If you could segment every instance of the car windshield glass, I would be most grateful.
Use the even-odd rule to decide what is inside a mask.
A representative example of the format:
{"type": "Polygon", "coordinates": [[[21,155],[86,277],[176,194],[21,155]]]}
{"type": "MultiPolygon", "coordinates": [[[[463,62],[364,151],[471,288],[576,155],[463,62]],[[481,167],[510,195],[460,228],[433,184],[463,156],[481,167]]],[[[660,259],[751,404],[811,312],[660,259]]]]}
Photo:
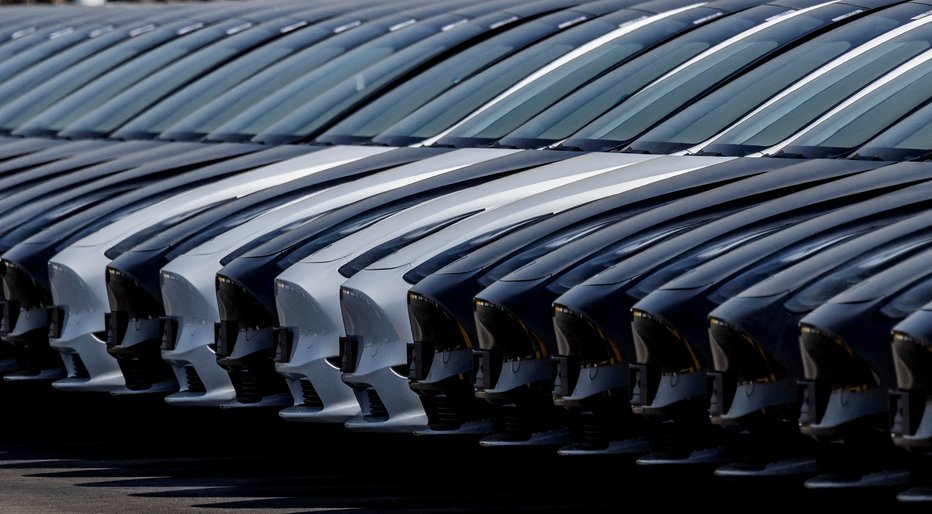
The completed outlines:
{"type": "Polygon", "coordinates": [[[398,52],[410,47],[418,41],[435,33],[442,28],[438,24],[419,22],[382,36],[347,51],[341,56],[312,69],[302,68],[309,71],[283,87],[271,91],[268,96],[258,98],[257,102],[241,113],[215,129],[207,138],[221,140],[231,133],[242,138],[254,136],[293,113],[312,100],[320,97],[323,93],[364,69],[381,62],[398,52]]]}
{"type": "Polygon", "coordinates": [[[807,82],[788,94],[777,99],[714,139],[704,150],[714,152],[716,145],[739,145],[755,147],[770,147],[785,140],[827,111],[895,67],[927,50],[932,42],[932,25],[926,24],[868,50],[829,69],[815,77],[807,77],[807,82]]]}
{"type": "Polygon", "coordinates": [[[932,93],[932,61],[926,61],[898,78],[871,92],[835,115],[822,122],[791,143],[784,151],[793,154],[806,152],[813,147],[852,149],[862,144],[883,129],[891,125],[912,111],[918,106],[928,102],[932,93]]]}
{"type": "Polygon", "coordinates": [[[923,157],[932,152],[932,105],[926,105],[866,143],[856,151],[856,155],[862,158],[868,158],[889,159],[895,157],[899,157],[893,160],[907,160],[923,157]]]}
{"type": "Polygon", "coordinates": [[[736,14],[678,36],[634,58],[555,103],[509,133],[498,142],[505,146],[543,146],[560,141],[570,136],[641,89],[666,73],[713,46],[753,26],[755,21],[746,14],[736,14]]]}
{"type": "Polygon", "coordinates": [[[216,98],[273,64],[315,43],[331,33],[328,31],[311,26],[296,30],[270,44],[261,46],[226,65],[200,78],[195,82],[154,105],[122,126],[113,136],[118,137],[122,134],[158,134],[216,98]]]}
{"type": "Polygon", "coordinates": [[[850,6],[832,5],[803,14],[783,16],[781,20],[765,28],[755,27],[746,36],[723,44],[698,57],[650,85],[571,136],[570,141],[575,139],[629,142],[668,116],[694,101],[723,81],[730,79],[744,68],[777,51],[789,43],[832,23],[832,19],[850,10],[850,6]]]}
{"type": "Polygon", "coordinates": [[[385,95],[368,103],[340,121],[317,139],[323,142],[339,142],[339,138],[372,138],[388,128],[434,98],[468,80],[473,76],[506,57],[497,67],[497,72],[484,82],[487,88],[500,89],[493,81],[506,84],[510,76],[519,77],[520,70],[514,70],[524,65],[532,65],[543,57],[559,55],[568,51],[568,46],[559,41],[566,38],[551,37],[540,40],[560,30],[564,24],[579,19],[580,15],[571,11],[557,14],[524,24],[497,36],[482,44],[468,49],[405,81],[405,87],[396,89],[385,95]]]}
{"type": "MultiPolygon", "coordinates": [[[[653,22],[625,33],[626,25],[620,28],[620,36],[588,51],[555,68],[471,118],[442,138],[438,144],[455,144],[459,138],[474,138],[497,140],[512,132],[535,116],[587,83],[613,69],[617,69],[614,74],[599,81],[601,85],[586,90],[586,94],[571,100],[576,109],[585,109],[585,114],[590,116],[594,109],[605,108],[604,99],[627,94],[647,81],[643,75],[637,75],[619,86],[614,85],[623,77],[628,78],[637,73],[637,64],[628,69],[623,64],[645,50],[684,29],[701,16],[688,11],[682,15],[669,17],[660,15],[639,22],[653,22]],[[598,93],[602,94],[603,104],[598,103],[598,93]]],[[[751,20],[736,15],[727,17],[723,24],[713,23],[716,28],[685,37],[676,47],[665,46],[656,53],[649,52],[637,63],[646,63],[648,54],[656,57],[651,62],[651,70],[659,74],[704,50],[710,45],[753,24],[751,20]]]]}
{"type": "Polygon", "coordinates": [[[147,52],[143,55],[133,59],[94,80],[24,123],[20,130],[29,131],[33,130],[58,132],[77,119],[121,92],[129,89],[137,83],[172,63],[224,37],[226,30],[242,24],[242,21],[229,21],[211,27],[199,29],[186,33],[181,37],[158,47],[157,51],[147,52]]]}
{"type": "Polygon", "coordinates": [[[90,133],[109,134],[123,123],[176,89],[183,87],[188,82],[215,67],[236,57],[241,51],[239,41],[225,40],[219,44],[211,45],[157,71],[128,90],[110,99],[99,107],[66,126],[62,131],[62,136],[67,136],[70,131],[75,134],[90,133]]]}
{"type": "Polygon", "coordinates": [[[171,40],[177,36],[177,31],[186,27],[189,23],[176,23],[163,27],[145,26],[130,30],[129,39],[106,49],[63,71],[31,90],[26,92],[15,101],[4,106],[0,111],[0,128],[8,131],[16,128],[54,103],[106,73],[135,58],[141,59],[143,53],[171,40]]]}
{"type": "Polygon", "coordinates": [[[779,56],[742,76],[681,111],[638,138],[631,146],[635,151],[651,151],[652,144],[675,143],[688,147],[699,144],[711,138],[750,112],[760,104],[798,80],[847,51],[906,22],[921,6],[913,4],[888,14],[883,12],[871,15],[830,31],[779,56]]]}
{"type": "MultiPolygon", "coordinates": [[[[413,142],[436,136],[526,77],[574,49],[616,29],[620,25],[643,17],[643,13],[623,11],[583,23],[526,50],[489,69],[438,97],[412,113],[374,138],[375,141],[388,143],[397,139],[413,142]]],[[[646,44],[663,32],[664,28],[671,30],[665,25],[650,24],[631,33],[630,38],[643,37],[643,42],[638,38],[629,49],[646,44]]],[[[675,19],[672,24],[678,25],[675,19]]]]}
{"type": "MultiPolygon", "coordinates": [[[[10,77],[0,83],[0,105],[4,105],[21,95],[74,65],[128,39],[132,30],[124,27],[117,28],[108,26],[104,28],[81,33],[85,40],[68,49],[53,56],[49,57],[10,77]]],[[[136,23],[136,28],[147,25],[144,23],[136,23]]]]}

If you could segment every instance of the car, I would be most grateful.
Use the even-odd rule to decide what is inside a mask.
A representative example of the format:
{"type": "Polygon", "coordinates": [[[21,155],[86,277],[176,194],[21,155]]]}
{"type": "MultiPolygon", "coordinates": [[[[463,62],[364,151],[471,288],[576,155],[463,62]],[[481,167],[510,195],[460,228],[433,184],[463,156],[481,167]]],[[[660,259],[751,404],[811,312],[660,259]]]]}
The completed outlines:
{"type": "Polygon", "coordinates": [[[932,302],[924,305],[895,324],[892,330],[892,348],[897,380],[896,388],[890,391],[890,431],[894,445],[901,447],[916,455],[919,462],[914,465],[913,487],[898,494],[897,499],[903,502],[932,501],[932,485],[928,479],[929,461],[928,445],[931,440],[928,421],[930,409],[928,399],[923,403],[923,395],[928,398],[928,386],[923,374],[928,360],[924,354],[928,345],[929,321],[932,302]]]}
{"type": "MultiPolygon", "coordinates": [[[[847,287],[926,248],[932,241],[928,229],[929,211],[924,211],[899,221],[850,237],[752,283],[750,287],[722,301],[708,313],[708,326],[714,370],[709,372],[716,385],[711,396],[711,420],[715,423],[739,427],[763,441],[791,440],[797,448],[808,446],[806,456],[793,459],[791,453],[779,454],[769,459],[757,454],[734,464],[716,470],[716,474],[737,477],[765,475],[777,469],[785,470],[793,466],[808,472],[817,471],[810,456],[817,455],[812,439],[799,435],[798,422],[800,408],[797,382],[803,375],[798,342],[798,321],[802,316],[847,287]]],[[[771,443],[774,448],[785,446],[771,443]]]]}
{"type": "Polygon", "coordinates": [[[926,249],[846,289],[815,308],[800,319],[798,331],[804,377],[800,385],[803,395],[799,424],[802,432],[828,444],[834,443],[836,463],[822,474],[807,480],[803,485],[812,489],[863,487],[886,485],[909,484],[910,478],[902,448],[892,444],[889,428],[890,405],[888,389],[896,384],[890,331],[895,324],[921,307],[932,298],[932,283],[926,270],[932,251],[926,249]]]}

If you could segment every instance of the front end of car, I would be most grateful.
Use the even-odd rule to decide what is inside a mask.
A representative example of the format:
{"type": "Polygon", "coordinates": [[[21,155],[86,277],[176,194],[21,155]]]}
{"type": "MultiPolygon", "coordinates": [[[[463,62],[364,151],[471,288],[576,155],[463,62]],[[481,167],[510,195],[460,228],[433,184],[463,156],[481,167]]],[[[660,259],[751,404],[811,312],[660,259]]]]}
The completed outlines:
{"type": "Polygon", "coordinates": [[[202,255],[185,255],[178,257],[162,268],[159,281],[166,316],[160,319],[161,358],[170,365],[179,385],[178,391],[167,396],[165,400],[169,405],[188,406],[219,406],[235,400],[236,393],[229,376],[224,369],[218,366],[215,350],[215,325],[219,319],[214,280],[215,274],[221,268],[218,256],[206,254],[202,255]]]}
{"type": "Polygon", "coordinates": [[[339,299],[339,287],[346,280],[334,270],[336,263],[310,263],[298,262],[281,273],[275,280],[275,293],[279,325],[276,329],[276,371],[283,376],[292,395],[293,404],[278,413],[286,421],[301,421],[331,423],[343,423],[360,414],[360,408],[352,388],[343,382],[340,369],[340,337],[343,333],[339,299]]]}
{"type": "Polygon", "coordinates": [[[409,386],[408,374],[407,346],[411,338],[406,301],[407,290],[411,287],[402,277],[404,271],[396,269],[364,269],[340,286],[340,302],[345,334],[340,340],[340,357],[342,380],[353,389],[361,409],[361,415],[347,421],[344,426],[354,431],[414,433],[427,427],[428,419],[419,397],[409,386]]]}

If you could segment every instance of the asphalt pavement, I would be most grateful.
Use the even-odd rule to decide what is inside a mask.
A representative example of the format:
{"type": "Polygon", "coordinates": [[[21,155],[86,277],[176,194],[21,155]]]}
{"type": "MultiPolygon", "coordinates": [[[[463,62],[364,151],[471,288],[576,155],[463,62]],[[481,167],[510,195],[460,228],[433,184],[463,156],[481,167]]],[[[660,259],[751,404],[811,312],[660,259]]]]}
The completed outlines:
{"type": "Polygon", "coordinates": [[[139,396],[128,397],[56,391],[47,384],[0,383],[0,513],[201,512],[314,512],[325,511],[441,513],[504,512],[622,512],[628,509],[701,510],[708,512],[744,512],[759,508],[806,512],[825,509],[858,508],[858,512],[927,512],[928,505],[918,507],[895,501],[896,489],[857,491],[812,491],[801,486],[801,478],[787,481],[730,481],[714,476],[710,467],[638,466],[630,457],[614,456],[591,457],[558,456],[552,448],[486,448],[471,439],[427,438],[404,434],[364,434],[348,432],[340,425],[289,423],[278,418],[276,410],[193,409],[169,406],[159,397],[139,396]]]}

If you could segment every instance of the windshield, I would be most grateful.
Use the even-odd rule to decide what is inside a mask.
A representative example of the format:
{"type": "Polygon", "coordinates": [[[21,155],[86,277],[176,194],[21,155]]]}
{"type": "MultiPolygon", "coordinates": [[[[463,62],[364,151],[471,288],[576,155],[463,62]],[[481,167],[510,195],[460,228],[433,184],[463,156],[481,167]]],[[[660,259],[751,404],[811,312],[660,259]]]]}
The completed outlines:
{"type": "Polygon", "coordinates": [[[932,106],[928,104],[867,142],[855,152],[856,156],[862,158],[874,158],[882,160],[908,160],[922,158],[932,152],[932,106]]]}
{"type": "Polygon", "coordinates": [[[117,94],[128,89],[173,62],[195,52],[199,49],[224,37],[226,30],[242,24],[242,21],[229,21],[217,25],[188,32],[174,40],[158,47],[158,51],[148,52],[129,61],[92,81],[23,124],[21,128],[13,133],[28,135],[36,131],[40,133],[56,133],[80,117],[112,98],[117,94]]]}
{"type": "Polygon", "coordinates": [[[6,105],[0,111],[0,127],[6,131],[12,130],[66,96],[108,72],[133,59],[137,59],[143,53],[178,36],[176,31],[185,27],[188,23],[177,23],[161,28],[150,26],[131,30],[127,40],[101,51],[81,62],[64,70],[33,89],[22,94],[17,100],[6,105]]]}
{"type": "Polygon", "coordinates": [[[233,135],[239,140],[253,137],[286,117],[344,80],[372,65],[382,62],[390,56],[439,31],[441,27],[435,23],[419,22],[393,32],[384,33],[368,42],[356,38],[356,47],[351,49],[341,49],[339,58],[333,58],[313,68],[302,67],[306,72],[283,87],[269,91],[267,96],[256,98],[257,102],[238,115],[214,129],[207,139],[223,141],[233,135]]]}
{"type": "Polygon", "coordinates": [[[806,83],[771,103],[725,132],[704,148],[704,152],[718,152],[719,145],[733,147],[738,145],[760,149],[775,145],[785,140],[827,111],[895,67],[927,50],[932,42],[932,26],[926,24],[846,60],[816,76],[810,75],[806,83]]]}
{"type": "Polygon", "coordinates": [[[72,133],[79,135],[83,133],[106,135],[140,112],[162,99],[166,95],[184,86],[190,81],[213,69],[235,58],[242,52],[256,45],[265,43],[275,32],[258,28],[247,27],[233,36],[208,46],[161,69],[123,93],[112,98],[102,105],[64,128],[61,135],[67,137],[72,133]]]}
{"type": "Polygon", "coordinates": [[[911,112],[918,106],[929,102],[932,91],[932,61],[927,61],[861,98],[853,104],[813,128],[784,148],[783,152],[793,155],[802,155],[806,157],[827,157],[849,153],[854,148],[864,143],[874,135],[911,112]]]}
{"type": "Polygon", "coordinates": [[[630,142],[670,115],[699,99],[707,92],[759,61],[785,48],[788,44],[832,23],[833,19],[851,10],[850,6],[834,4],[803,14],[781,16],[770,25],[758,25],[741,35],[712,49],[648,86],[629,99],[574,134],[566,143],[570,146],[581,146],[575,140],[598,140],[612,142],[617,146],[630,142]]]}
{"type": "Polygon", "coordinates": [[[540,40],[562,29],[565,23],[580,19],[580,14],[571,11],[559,13],[522,25],[497,36],[482,44],[468,49],[405,81],[405,87],[396,89],[368,103],[355,112],[351,113],[316,139],[321,142],[338,143],[345,140],[371,139],[434,98],[468,80],[473,76],[507,57],[492,80],[505,80],[510,73],[520,73],[511,69],[533,58],[533,54],[554,56],[566,51],[553,44],[554,37],[540,40]]]}
{"type": "MultiPolygon", "coordinates": [[[[606,107],[595,100],[598,93],[616,103],[618,95],[625,95],[626,89],[639,87],[639,81],[646,81],[643,75],[636,75],[638,66],[626,67],[624,63],[670,37],[693,26],[693,21],[708,16],[708,11],[698,12],[688,11],[675,16],[660,15],[624,24],[612,33],[617,36],[601,45],[588,44],[580,49],[585,52],[550,70],[525,86],[515,91],[465,122],[440,140],[437,144],[461,144],[465,140],[495,141],[513,132],[536,115],[546,110],[580,87],[614,69],[614,74],[599,80],[599,86],[588,89],[585,94],[568,100],[577,109],[583,110],[583,115],[591,115],[592,110],[606,107]],[[628,82],[617,84],[623,78],[629,78],[628,82]]],[[[669,54],[660,49],[658,54],[649,51],[646,55],[656,55],[656,60],[650,59],[650,73],[663,73],[665,67],[672,67],[707,47],[706,38],[725,37],[721,31],[704,31],[699,37],[687,37],[674,49],[668,46],[669,54]]],[[[731,27],[720,27],[726,33],[741,29],[743,18],[737,18],[731,27]]],[[[647,63],[646,57],[637,63],[647,63]]]]}
{"type": "Polygon", "coordinates": [[[259,47],[202,77],[190,85],[159,102],[126,123],[114,133],[114,137],[131,137],[139,135],[153,137],[236,86],[272,65],[329,36],[332,32],[314,25],[288,33],[273,43],[259,47]]]}
{"type": "Polygon", "coordinates": [[[882,12],[853,21],[801,45],[765,63],[686,108],[644,134],[632,143],[628,150],[638,152],[662,153],[672,150],[684,149],[701,143],[711,138],[793,83],[847,51],[906,22],[919,11],[928,7],[915,4],[905,4],[892,9],[890,13],[882,12]]]}

